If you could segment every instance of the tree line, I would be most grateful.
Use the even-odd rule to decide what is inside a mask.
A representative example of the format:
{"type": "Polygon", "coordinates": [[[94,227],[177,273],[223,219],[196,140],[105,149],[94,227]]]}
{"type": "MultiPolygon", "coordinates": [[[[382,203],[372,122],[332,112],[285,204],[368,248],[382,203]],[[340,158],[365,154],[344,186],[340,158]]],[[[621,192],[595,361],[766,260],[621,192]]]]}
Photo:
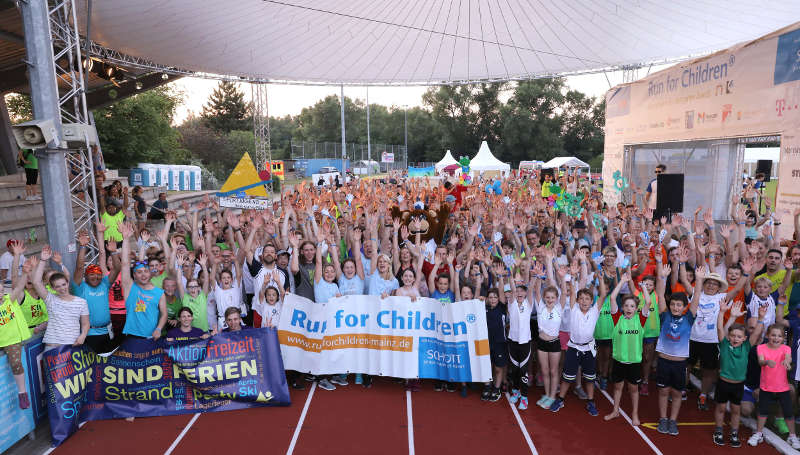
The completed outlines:
{"type": "MultiPolygon", "coordinates": [[[[604,139],[605,103],[568,88],[562,77],[519,82],[430,87],[422,96],[422,106],[405,110],[401,107],[370,104],[370,138],[372,143],[404,144],[404,118],[407,114],[409,162],[439,161],[447,148],[456,156],[473,156],[484,139],[498,158],[515,166],[522,160],[548,160],[557,156],[573,156],[588,162],[601,160],[604,139]]],[[[140,162],[189,163],[201,165],[218,179],[224,180],[245,151],[255,150],[251,106],[236,83],[220,82],[207,101],[199,115],[191,116],[178,126],[172,124],[176,109],[182,101],[182,94],[167,86],[156,88],[97,110],[94,115],[106,162],[110,168],[130,168],[140,162]]],[[[302,110],[299,115],[269,118],[273,159],[290,159],[291,141],[340,142],[340,98],[331,95],[302,110]]],[[[345,118],[348,143],[366,143],[366,106],[364,100],[345,97],[345,118]]],[[[25,104],[16,100],[9,107],[13,118],[18,110],[24,115],[25,104]]]]}

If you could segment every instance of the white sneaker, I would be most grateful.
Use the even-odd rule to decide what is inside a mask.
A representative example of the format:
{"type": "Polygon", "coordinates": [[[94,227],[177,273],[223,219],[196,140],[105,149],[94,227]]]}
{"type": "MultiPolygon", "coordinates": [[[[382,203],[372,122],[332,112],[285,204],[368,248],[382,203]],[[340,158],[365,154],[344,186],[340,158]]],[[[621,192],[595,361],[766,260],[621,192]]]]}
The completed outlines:
{"type": "Polygon", "coordinates": [[[759,432],[757,432],[752,435],[748,440],[749,445],[754,447],[763,442],[763,434],[759,432]]]}
{"type": "Polygon", "coordinates": [[[788,442],[791,446],[791,447],[797,450],[800,449],[800,437],[799,439],[797,435],[790,435],[787,439],[787,444],[788,442]]]}
{"type": "Polygon", "coordinates": [[[327,379],[321,379],[318,384],[321,389],[332,391],[330,390],[334,390],[337,388],[327,379]]]}

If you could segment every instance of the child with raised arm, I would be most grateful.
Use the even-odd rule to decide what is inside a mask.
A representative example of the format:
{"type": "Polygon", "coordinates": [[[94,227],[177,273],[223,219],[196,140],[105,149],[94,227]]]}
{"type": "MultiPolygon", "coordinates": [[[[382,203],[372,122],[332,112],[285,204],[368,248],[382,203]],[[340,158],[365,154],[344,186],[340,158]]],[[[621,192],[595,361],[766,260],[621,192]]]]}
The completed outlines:
{"type": "Polygon", "coordinates": [[[757,345],[760,340],[764,327],[764,321],[768,308],[764,306],[758,309],[758,323],[748,339],[745,332],[745,326],[735,323],[736,319],[744,315],[743,302],[735,302],[724,300],[720,302],[720,311],[717,322],[720,345],[720,376],[716,386],[714,415],[716,424],[713,436],[714,443],[721,446],[725,444],[724,439],[723,428],[726,405],[730,405],[730,447],[740,447],[741,443],[738,434],[741,410],[741,403],[744,392],[744,381],[746,376],[749,353],[752,347],[757,345]],[[730,310],[730,317],[727,323],[723,323],[724,315],[730,310]]]}
{"type": "MultiPolygon", "coordinates": [[[[530,342],[532,335],[530,329],[530,316],[534,306],[531,289],[538,287],[538,282],[531,282],[528,287],[521,283],[517,284],[514,290],[514,300],[507,303],[507,311],[509,322],[508,343],[509,355],[511,363],[509,372],[512,391],[509,401],[513,404],[519,403],[519,409],[524,410],[528,408],[528,391],[529,385],[528,364],[530,360],[530,342]]],[[[497,277],[502,274],[502,264],[495,264],[497,277]]]]}
{"type": "Polygon", "coordinates": [[[783,412],[783,416],[789,431],[787,441],[794,449],[800,449],[800,441],[795,433],[794,411],[786,372],[791,369],[791,350],[784,342],[784,328],[776,323],[767,328],[767,343],[762,344],[757,347],[758,362],[761,367],[760,388],[758,407],[757,430],[748,440],[749,446],[756,446],[763,441],[763,429],[772,406],[777,402],[783,412]]]}
{"type": "Polygon", "coordinates": [[[18,392],[18,404],[21,409],[27,409],[30,405],[30,401],[25,384],[25,373],[22,361],[22,348],[21,343],[31,337],[31,332],[18,302],[22,299],[32,264],[29,259],[24,265],[22,275],[16,273],[20,270],[16,267],[17,259],[24,249],[21,243],[16,241],[13,245],[15,257],[14,267],[10,269],[10,277],[12,281],[12,289],[10,293],[5,293],[5,288],[0,281],[0,348],[5,352],[18,392]]]}
{"type": "MultiPolygon", "coordinates": [[[[657,361],[656,372],[656,381],[658,389],[658,403],[660,416],[657,431],[664,434],[678,435],[677,420],[686,386],[687,359],[689,355],[690,332],[696,316],[699,299],[693,298],[690,305],[687,294],[683,292],[674,292],[667,298],[665,293],[672,270],[670,264],[661,264],[660,257],[656,256],[658,261],[656,292],[660,322],[660,331],[656,346],[657,361]],[[670,398],[673,406],[669,413],[670,398]]],[[[694,296],[700,296],[697,291],[694,296]]],[[[644,297],[649,300],[649,295],[644,297]]]]}
{"type": "Polygon", "coordinates": [[[614,330],[612,336],[612,379],[614,383],[614,390],[613,411],[603,418],[608,421],[619,416],[619,409],[624,385],[627,383],[632,403],[631,424],[637,427],[640,423],[638,411],[639,394],[637,389],[641,379],[641,366],[644,328],[649,312],[649,305],[643,306],[641,313],[637,312],[638,299],[632,295],[628,294],[622,296],[622,309],[620,313],[616,298],[624,284],[628,283],[630,289],[634,289],[630,273],[625,272],[610,297],[611,311],[614,324],[614,330]]]}

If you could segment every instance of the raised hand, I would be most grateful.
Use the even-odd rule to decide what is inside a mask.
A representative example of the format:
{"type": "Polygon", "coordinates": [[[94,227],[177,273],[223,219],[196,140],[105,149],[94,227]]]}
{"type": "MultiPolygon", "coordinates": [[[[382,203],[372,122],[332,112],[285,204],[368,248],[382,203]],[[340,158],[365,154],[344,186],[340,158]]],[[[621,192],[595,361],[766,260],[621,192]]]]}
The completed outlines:
{"type": "Polygon", "coordinates": [[[707,226],[712,226],[714,222],[713,219],[712,214],[710,209],[705,212],[703,216],[703,220],[707,226]]]}
{"type": "Polygon", "coordinates": [[[42,261],[47,261],[51,259],[52,257],[52,250],[50,246],[51,245],[45,245],[42,249],[41,254],[40,252],[40,257],[42,261]]]}
{"type": "Polygon", "coordinates": [[[696,281],[701,281],[705,278],[706,274],[706,270],[705,266],[697,266],[695,270],[695,275],[696,281]]]}
{"type": "Polygon", "coordinates": [[[18,256],[24,254],[26,247],[23,241],[13,240],[12,241],[11,246],[13,255],[18,256]]]}
{"type": "Polygon", "coordinates": [[[671,272],[671,265],[667,263],[668,264],[662,264],[658,269],[658,276],[662,278],[665,278],[669,276],[671,272]]]}
{"type": "Polygon", "coordinates": [[[729,225],[721,225],[719,230],[720,234],[720,236],[724,238],[725,239],[729,239],[731,233],[733,229],[732,225],[727,224],[729,225]]]}
{"type": "MultiPolygon", "coordinates": [[[[120,225],[119,230],[121,234],[122,234],[124,238],[129,238],[133,236],[134,232],[135,232],[133,227],[130,222],[125,222],[120,225]]],[[[143,233],[142,231],[142,236],[143,240],[148,241],[144,239],[144,235],[146,231],[144,231],[143,233]]],[[[149,238],[149,232],[148,234],[148,240],[149,238]]]]}
{"type": "Polygon", "coordinates": [[[60,252],[56,251],[53,252],[53,256],[52,258],[55,263],[59,265],[62,265],[62,256],[60,252]]]}
{"type": "Polygon", "coordinates": [[[288,239],[290,244],[293,248],[293,249],[297,249],[299,245],[299,239],[296,233],[295,232],[291,232],[288,239]]]}

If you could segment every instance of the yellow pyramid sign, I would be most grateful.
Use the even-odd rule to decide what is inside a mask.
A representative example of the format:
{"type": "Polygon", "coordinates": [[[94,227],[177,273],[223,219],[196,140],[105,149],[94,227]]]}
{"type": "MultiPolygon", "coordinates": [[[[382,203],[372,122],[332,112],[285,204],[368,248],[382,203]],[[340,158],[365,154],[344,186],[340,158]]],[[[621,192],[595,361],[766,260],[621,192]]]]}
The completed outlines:
{"type": "MultiPolygon", "coordinates": [[[[261,181],[257,171],[248,153],[246,151],[220,190],[220,192],[225,192],[234,191],[238,189],[261,181]]],[[[250,196],[267,196],[264,186],[260,185],[245,190],[245,193],[250,196]]]]}
{"type": "Polygon", "coordinates": [[[267,402],[271,400],[272,396],[271,392],[267,391],[266,397],[262,392],[259,392],[259,394],[256,400],[256,402],[267,402]]]}

